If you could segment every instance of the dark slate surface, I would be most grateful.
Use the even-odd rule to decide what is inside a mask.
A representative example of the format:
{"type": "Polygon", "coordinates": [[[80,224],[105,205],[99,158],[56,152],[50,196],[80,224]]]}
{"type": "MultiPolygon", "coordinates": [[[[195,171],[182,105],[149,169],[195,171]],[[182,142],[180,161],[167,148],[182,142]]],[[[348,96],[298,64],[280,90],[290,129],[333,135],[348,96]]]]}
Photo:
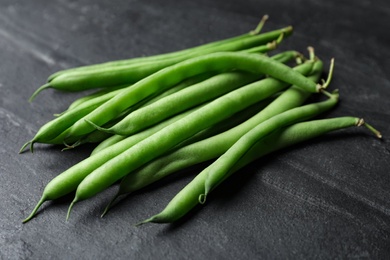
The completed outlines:
{"type": "Polygon", "coordinates": [[[0,0],[0,131],[1,135],[0,164],[1,201],[0,206],[0,259],[118,259],[122,258],[143,259],[163,258],[170,259],[298,259],[361,258],[384,259],[390,254],[390,146],[388,140],[390,133],[390,48],[390,5],[388,1],[287,1],[283,0],[267,1],[206,1],[156,1],[90,1],[44,0],[28,1],[0,0]],[[113,192],[114,188],[76,206],[70,221],[65,222],[65,215],[71,196],[58,201],[45,204],[37,217],[28,224],[21,223],[37,201],[44,186],[51,178],[87,156],[93,147],[85,147],[74,151],[60,152],[58,147],[37,145],[35,153],[16,154],[22,144],[33,136],[40,126],[52,118],[52,114],[64,110],[70,101],[82,94],[66,94],[49,90],[43,93],[31,104],[26,100],[51,72],[70,67],[111,60],[171,51],[243,33],[251,29],[266,12],[271,17],[265,29],[269,30],[292,24],[296,33],[282,44],[281,49],[294,49],[305,52],[307,45],[314,45],[317,54],[327,62],[332,57],[336,57],[336,71],[331,88],[340,88],[341,104],[326,117],[354,115],[363,117],[383,132],[385,139],[381,142],[362,129],[352,129],[332,134],[261,159],[250,165],[231,178],[210,197],[206,206],[195,210],[181,222],[173,225],[146,225],[136,229],[133,224],[161,210],[174,194],[192,178],[189,174],[165,181],[163,188],[154,186],[124,200],[104,220],[98,217],[113,192]]]}

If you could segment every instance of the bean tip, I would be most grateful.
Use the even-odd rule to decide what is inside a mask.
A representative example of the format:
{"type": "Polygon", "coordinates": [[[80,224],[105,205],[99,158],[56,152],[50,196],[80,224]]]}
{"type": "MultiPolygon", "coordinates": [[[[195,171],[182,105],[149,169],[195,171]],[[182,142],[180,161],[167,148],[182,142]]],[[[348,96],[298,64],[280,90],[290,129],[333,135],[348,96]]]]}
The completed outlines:
{"type": "Polygon", "coordinates": [[[19,151],[19,154],[23,153],[25,149],[29,144],[30,146],[30,148],[29,148],[32,154],[33,152],[33,148],[34,140],[29,140],[31,141],[26,142],[21,148],[19,151]]]}
{"type": "Polygon", "coordinates": [[[148,223],[152,223],[153,221],[153,217],[149,218],[140,222],[139,222],[133,225],[136,227],[140,227],[140,226],[148,223]]]}
{"type": "Polygon", "coordinates": [[[35,207],[34,208],[33,210],[28,217],[23,220],[22,223],[26,223],[32,219],[36,214],[41,205],[47,200],[45,196],[43,194],[42,196],[35,207]]]}
{"type": "Polygon", "coordinates": [[[371,125],[366,122],[365,122],[363,118],[360,118],[357,123],[357,126],[364,126],[374,134],[378,139],[382,139],[383,136],[382,135],[378,130],[371,125]]]}
{"type": "Polygon", "coordinates": [[[324,89],[326,89],[329,85],[333,77],[334,68],[335,60],[333,57],[330,61],[329,73],[327,78],[325,82],[323,83],[321,87],[324,89]]]}
{"type": "Polygon", "coordinates": [[[309,53],[309,58],[310,60],[314,60],[315,58],[315,51],[314,47],[310,46],[308,46],[307,49],[309,53]]]}
{"type": "Polygon", "coordinates": [[[265,14],[260,21],[256,28],[248,33],[251,35],[256,35],[260,33],[266,22],[269,18],[270,17],[266,14],[265,14]]]}
{"type": "Polygon", "coordinates": [[[204,204],[206,201],[206,196],[207,198],[206,194],[200,194],[198,198],[198,200],[200,204],[204,204]]]}
{"type": "Polygon", "coordinates": [[[52,86],[48,83],[45,84],[40,87],[35,91],[33,93],[28,100],[31,103],[39,93],[45,89],[49,88],[52,86]]]}
{"type": "Polygon", "coordinates": [[[68,144],[64,138],[63,143],[65,147],[62,149],[61,150],[61,151],[65,151],[68,150],[73,149],[81,144],[81,140],[79,140],[72,144],[68,144]]]}
{"type": "Polygon", "coordinates": [[[66,217],[66,220],[67,222],[70,216],[71,211],[74,205],[77,201],[75,198],[71,203],[68,209],[66,217]]]}
{"type": "Polygon", "coordinates": [[[120,193],[117,193],[110,201],[105,208],[102,214],[101,213],[101,218],[102,218],[106,215],[113,205],[113,204],[120,195],[120,193]]]}

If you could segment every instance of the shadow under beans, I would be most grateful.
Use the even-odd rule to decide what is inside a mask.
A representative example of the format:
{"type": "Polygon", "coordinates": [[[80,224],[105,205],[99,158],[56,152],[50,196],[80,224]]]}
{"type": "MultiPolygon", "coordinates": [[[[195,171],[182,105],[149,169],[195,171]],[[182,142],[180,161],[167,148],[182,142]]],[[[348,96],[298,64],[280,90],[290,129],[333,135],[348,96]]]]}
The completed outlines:
{"type": "MultiPolygon", "coordinates": [[[[39,217],[46,212],[53,210],[53,211],[57,211],[58,209],[67,208],[67,206],[71,203],[74,198],[75,192],[72,192],[68,194],[63,196],[62,197],[55,200],[52,200],[44,202],[35,214],[33,218],[28,222],[30,222],[39,217]]],[[[33,208],[27,208],[24,213],[24,217],[26,218],[32,212],[33,208]]],[[[38,200],[35,202],[38,203],[38,200]]]]}
{"type": "MultiPolygon", "coordinates": [[[[116,201],[112,205],[107,215],[112,214],[116,211],[122,211],[123,209],[130,208],[135,203],[139,203],[139,198],[145,196],[158,196],[161,200],[161,196],[157,195],[158,193],[162,192],[161,188],[167,191],[167,196],[172,199],[175,194],[169,191],[172,191],[172,186],[181,185],[183,188],[194,177],[206,167],[211,163],[209,162],[205,162],[187,168],[165,177],[139,190],[129,194],[125,194],[118,197],[116,201]]],[[[163,209],[165,206],[165,204],[159,202],[159,208],[163,209]]],[[[104,202],[108,203],[113,198],[111,197],[104,202]]]]}
{"type": "Polygon", "coordinates": [[[253,179],[255,174],[262,174],[262,169],[266,169],[268,164],[273,162],[275,157],[278,157],[304,148],[310,145],[318,144],[325,145],[342,141],[356,140],[360,138],[372,138],[371,133],[357,132],[352,133],[347,130],[343,132],[330,133],[292,146],[272,153],[256,160],[256,161],[249,164],[238,171],[228,178],[215,189],[207,198],[207,204],[203,205],[199,204],[184,216],[174,223],[166,224],[161,232],[163,233],[168,232],[173,232],[198,216],[201,212],[203,208],[210,204],[216,204],[220,206],[228,205],[240,192],[245,189],[253,179]]]}

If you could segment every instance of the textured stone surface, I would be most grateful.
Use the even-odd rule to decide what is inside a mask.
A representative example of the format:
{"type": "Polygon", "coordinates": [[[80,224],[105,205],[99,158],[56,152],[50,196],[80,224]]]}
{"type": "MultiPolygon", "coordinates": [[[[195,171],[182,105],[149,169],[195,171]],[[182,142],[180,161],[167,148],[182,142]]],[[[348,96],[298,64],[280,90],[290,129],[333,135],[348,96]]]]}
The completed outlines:
{"type": "MultiPolygon", "coordinates": [[[[0,259],[118,259],[122,258],[141,259],[163,258],[168,259],[298,259],[361,258],[382,259],[390,254],[390,146],[387,139],[390,135],[390,77],[388,71],[390,64],[390,36],[388,32],[390,18],[390,4],[386,1],[253,1],[205,1],[134,1],[90,1],[42,0],[30,1],[0,0],[0,194],[0,259]],[[243,33],[251,29],[266,12],[271,18],[265,28],[269,30],[292,24],[295,29],[294,35],[283,43],[279,49],[294,49],[305,52],[308,45],[314,46],[317,53],[327,64],[331,57],[336,57],[336,69],[331,88],[340,88],[341,104],[325,116],[329,117],[349,115],[361,116],[382,131],[385,139],[380,142],[362,129],[352,129],[332,134],[258,160],[239,172],[213,193],[204,207],[195,210],[181,221],[173,225],[147,225],[137,228],[133,224],[159,211],[191,178],[190,173],[164,182],[163,188],[155,185],[124,200],[102,220],[99,215],[116,188],[111,189],[90,200],[77,204],[68,223],[64,217],[72,196],[43,205],[37,217],[27,224],[20,223],[37,201],[44,186],[50,179],[87,156],[93,147],[85,147],[74,151],[60,152],[58,147],[37,145],[35,153],[16,154],[22,144],[33,136],[40,126],[52,118],[52,114],[64,110],[69,103],[82,93],[61,93],[50,90],[41,93],[33,103],[27,103],[28,96],[52,73],[65,68],[99,62],[171,51],[243,33]]],[[[189,172],[197,173],[198,168],[189,172]]]]}

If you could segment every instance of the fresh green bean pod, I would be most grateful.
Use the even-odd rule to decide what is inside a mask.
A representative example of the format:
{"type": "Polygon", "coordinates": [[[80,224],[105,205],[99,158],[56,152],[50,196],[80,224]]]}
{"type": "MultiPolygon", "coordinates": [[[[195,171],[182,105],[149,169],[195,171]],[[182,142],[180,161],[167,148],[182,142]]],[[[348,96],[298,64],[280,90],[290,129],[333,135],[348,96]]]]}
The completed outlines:
{"type": "Polygon", "coordinates": [[[110,88],[111,89],[103,89],[88,95],[84,96],[81,97],[75,100],[68,106],[67,110],[61,113],[62,114],[66,112],[67,111],[71,110],[84,103],[93,99],[98,98],[107,94],[115,90],[121,89],[127,87],[129,87],[129,85],[125,84],[127,85],[122,85],[110,88]]]}
{"type": "Polygon", "coordinates": [[[105,67],[126,65],[136,63],[148,61],[156,61],[174,57],[196,51],[209,48],[214,48],[217,46],[229,43],[259,34],[260,33],[265,22],[268,18],[264,16],[256,28],[256,29],[244,34],[237,36],[225,39],[204,44],[190,48],[172,52],[161,54],[156,55],[139,57],[121,60],[118,60],[83,66],[72,68],[59,71],[49,76],[47,82],[51,81],[55,77],[65,73],[73,72],[78,71],[84,71],[93,70],[97,68],[105,67]]]}
{"type": "Polygon", "coordinates": [[[88,121],[100,126],[114,118],[122,111],[143,99],[151,95],[165,90],[186,78],[209,71],[222,71],[232,69],[247,71],[256,74],[266,74],[277,79],[281,79],[287,83],[296,85],[310,92],[315,93],[319,92],[322,87],[318,85],[301,74],[295,71],[288,66],[264,56],[264,55],[228,52],[230,53],[215,53],[187,60],[161,70],[146,78],[136,83],[130,88],[105,103],[74,124],[69,130],[68,136],[72,137],[87,134],[95,129],[88,121]]]}
{"type": "MultiPolygon", "coordinates": [[[[237,51],[268,43],[269,41],[264,42],[265,37],[261,34],[245,39],[243,39],[237,42],[229,43],[210,49],[211,48],[204,49],[203,51],[191,52],[187,54],[172,57],[155,61],[147,61],[115,66],[104,66],[84,71],[77,71],[61,74],[53,78],[34,92],[30,98],[30,102],[43,90],[49,88],[53,88],[64,91],[79,91],[96,88],[102,88],[125,84],[132,84],[168,66],[202,55],[218,52],[237,51]]],[[[291,29],[289,26],[288,28],[281,33],[288,34],[291,29]]],[[[281,35],[279,34],[276,38],[277,38],[281,35]]]]}
{"type": "MultiPolygon", "coordinates": [[[[298,123],[275,131],[257,142],[229,171],[225,176],[229,176],[255,160],[261,157],[284,148],[321,136],[329,132],[356,126],[364,125],[380,138],[380,134],[361,119],[354,117],[341,117],[337,118],[316,120],[298,123]]],[[[186,214],[199,203],[199,195],[204,193],[205,183],[213,166],[209,166],[199,174],[171,200],[164,210],[148,219],[138,223],[143,224],[151,222],[156,223],[171,223],[176,221],[186,214]]]]}
{"type": "MultiPolygon", "coordinates": [[[[127,136],[119,135],[112,135],[112,136],[99,143],[93,150],[91,153],[91,157],[92,156],[101,151],[116,144],[117,143],[127,138],[127,136]]],[[[96,131],[104,133],[104,132],[97,130],[96,131]]]]}
{"type": "MultiPolygon", "coordinates": [[[[121,60],[111,61],[97,64],[82,66],[74,68],[62,70],[57,72],[53,74],[48,77],[48,82],[60,75],[73,72],[80,72],[89,71],[104,67],[113,67],[148,62],[154,62],[172,58],[209,49],[214,49],[227,44],[231,44],[260,34],[262,28],[265,22],[265,19],[262,19],[258,25],[256,29],[244,34],[238,36],[225,39],[208,43],[190,48],[185,49],[173,52],[149,56],[139,57],[121,60]]],[[[270,42],[278,38],[280,34],[284,34],[288,37],[292,32],[292,27],[291,26],[261,34],[263,44],[270,42]]]]}
{"type": "Polygon", "coordinates": [[[199,196],[201,196],[200,200],[204,202],[209,192],[226,178],[230,169],[235,165],[256,142],[278,129],[285,127],[289,125],[309,119],[333,108],[338,103],[339,95],[337,91],[329,96],[329,99],[325,101],[294,108],[280,114],[276,115],[255,127],[246,133],[236,142],[221,156],[212,164],[208,171],[209,172],[208,177],[205,182],[205,188],[204,193],[199,196]]]}

